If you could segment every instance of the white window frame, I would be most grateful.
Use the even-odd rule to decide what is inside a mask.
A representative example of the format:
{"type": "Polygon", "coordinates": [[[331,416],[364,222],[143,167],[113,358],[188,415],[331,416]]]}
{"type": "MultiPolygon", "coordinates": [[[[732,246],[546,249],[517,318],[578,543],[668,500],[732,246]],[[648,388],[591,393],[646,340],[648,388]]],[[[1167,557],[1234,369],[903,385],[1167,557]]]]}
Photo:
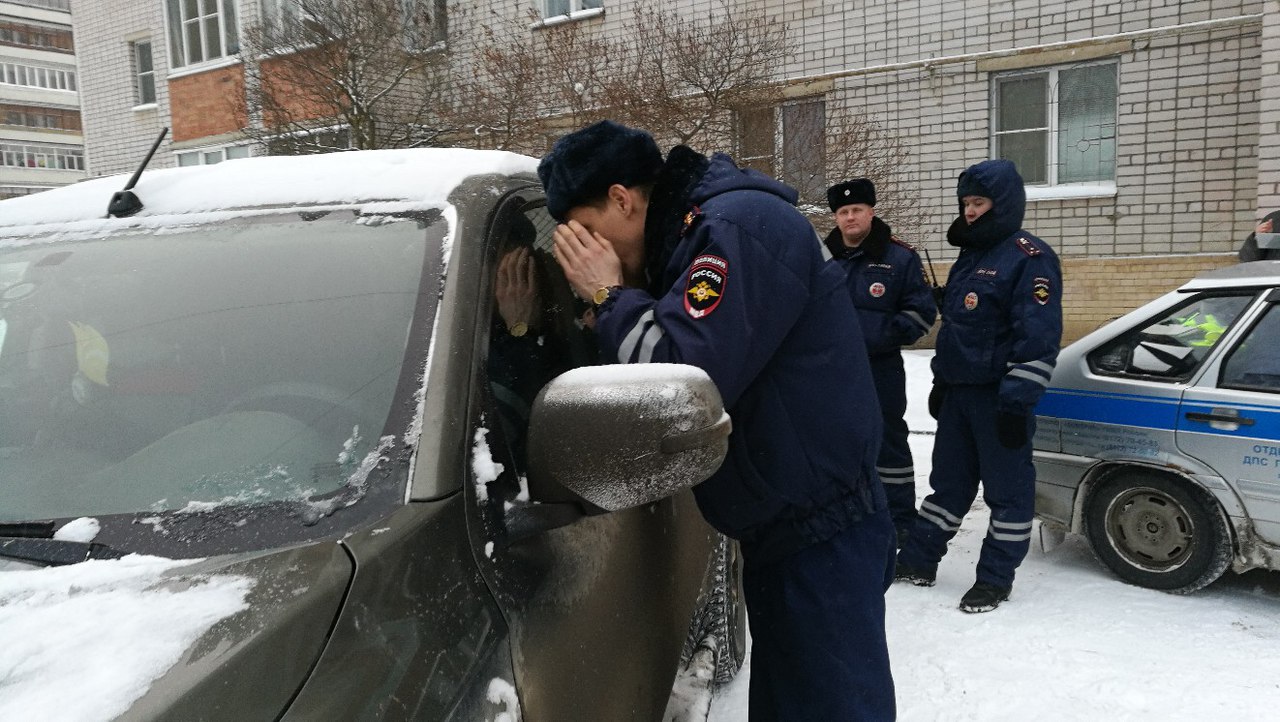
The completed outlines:
{"type": "Polygon", "coordinates": [[[238,11],[238,0],[196,0],[197,7],[195,16],[188,16],[185,0],[166,0],[165,5],[165,23],[168,42],[171,69],[182,69],[201,66],[236,57],[240,49],[240,15],[238,11]],[[187,28],[197,26],[203,56],[193,60],[191,50],[187,43],[187,28]],[[205,24],[211,19],[216,19],[218,46],[214,52],[206,51],[207,39],[205,24]],[[234,17],[228,22],[228,9],[234,17]],[[210,4],[214,7],[211,13],[207,9],[210,4]]]}
{"type": "Polygon", "coordinates": [[[10,61],[0,61],[0,84],[69,92],[77,92],[76,74],[74,70],[65,70],[10,61]]]}
{"type": "Polygon", "coordinates": [[[604,0],[540,0],[540,8],[544,22],[536,24],[538,25],[553,24],[597,16],[604,13],[604,0]],[[551,2],[567,2],[567,12],[555,12],[551,7],[551,2]],[[586,3],[591,3],[594,7],[586,7],[586,3]]]}
{"type": "Polygon", "coordinates": [[[1115,177],[1118,161],[1118,147],[1112,158],[1112,176],[1108,179],[1059,182],[1059,72],[1066,70],[1073,70],[1090,66],[1110,66],[1115,69],[1117,85],[1114,116],[1117,127],[1119,119],[1119,61],[1113,57],[1104,60],[1066,65],[1034,68],[992,74],[989,91],[989,146],[991,157],[999,157],[999,136],[1030,132],[1047,132],[1046,175],[1044,182],[1027,183],[1028,200],[1074,197],[1115,196],[1115,177]],[[998,130],[1000,82],[1008,79],[1043,75],[1046,79],[1046,127],[1005,131],[998,130]]]}
{"type": "Polygon", "coordinates": [[[179,167],[188,167],[202,165],[211,165],[231,160],[255,156],[252,143],[238,143],[192,148],[174,152],[175,164],[179,167]],[[183,162],[187,159],[192,162],[183,162]]]}
{"type": "Polygon", "coordinates": [[[142,38],[129,43],[133,62],[135,93],[138,107],[147,107],[154,106],[157,102],[157,94],[154,45],[150,38],[142,38]],[[145,45],[146,53],[150,70],[143,71],[142,66],[142,49],[145,45]],[[148,99],[144,90],[149,81],[151,98],[148,99]]]}
{"type": "Polygon", "coordinates": [[[0,167],[24,168],[34,170],[67,171],[85,171],[84,147],[57,144],[35,143],[0,143],[0,167]]]}

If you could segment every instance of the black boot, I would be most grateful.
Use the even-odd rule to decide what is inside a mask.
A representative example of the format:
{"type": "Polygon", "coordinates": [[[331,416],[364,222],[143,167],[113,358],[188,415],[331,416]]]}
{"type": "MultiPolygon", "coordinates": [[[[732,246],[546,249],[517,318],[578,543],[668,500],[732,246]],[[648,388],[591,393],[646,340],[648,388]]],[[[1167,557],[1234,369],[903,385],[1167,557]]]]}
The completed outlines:
{"type": "Polygon", "coordinates": [[[929,587],[933,586],[936,582],[936,571],[928,572],[897,562],[895,568],[894,581],[907,581],[916,586],[929,587]]]}
{"type": "Polygon", "coordinates": [[[1002,602],[1009,598],[1011,588],[1004,588],[977,581],[963,596],[958,607],[963,611],[969,613],[978,613],[992,611],[1002,602]]]}

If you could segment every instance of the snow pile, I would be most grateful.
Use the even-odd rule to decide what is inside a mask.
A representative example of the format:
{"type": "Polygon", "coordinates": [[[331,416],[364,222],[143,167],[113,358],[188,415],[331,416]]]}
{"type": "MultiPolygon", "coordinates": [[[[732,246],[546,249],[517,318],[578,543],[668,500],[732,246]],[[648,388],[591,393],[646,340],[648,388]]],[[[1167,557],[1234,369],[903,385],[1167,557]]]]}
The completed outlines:
{"type": "Polygon", "coordinates": [[[85,562],[69,566],[0,572],[0,712],[0,720],[109,720],[119,715],[146,692],[151,683],[181,659],[185,650],[215,623],[247,607],[246,597],[253,585],[250,579],[236,576],[210,576],[189,585],[165,585],[165,572],[192,562],[131,555],[119,560],[85,562]]]}

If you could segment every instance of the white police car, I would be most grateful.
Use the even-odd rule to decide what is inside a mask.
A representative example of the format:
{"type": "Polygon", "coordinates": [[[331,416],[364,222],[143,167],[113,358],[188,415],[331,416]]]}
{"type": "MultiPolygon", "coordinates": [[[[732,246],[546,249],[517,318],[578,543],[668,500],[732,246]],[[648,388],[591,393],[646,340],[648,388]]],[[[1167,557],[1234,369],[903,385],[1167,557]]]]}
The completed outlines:
{"type": "Polygon", "coordinates": [[[1213,582],[1229,567],[1239,572],[1255,568],[1280,569],[1280,261],[1259,261],[1211,271],[1080,339],[1061,351],[1050,387],[1037,407],[1038,423],[1035,446],[1037,516],[1046,524],[1085,534],[1098,557],[1125,582],[1185,594],[1213,582]]]}

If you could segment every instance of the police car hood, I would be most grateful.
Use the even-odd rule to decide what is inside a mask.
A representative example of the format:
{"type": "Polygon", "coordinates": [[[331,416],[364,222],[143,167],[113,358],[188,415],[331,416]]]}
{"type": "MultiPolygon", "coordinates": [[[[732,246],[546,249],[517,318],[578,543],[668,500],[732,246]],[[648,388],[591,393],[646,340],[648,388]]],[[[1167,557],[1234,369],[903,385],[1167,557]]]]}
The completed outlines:
{"type": "Polygon", "coordinates": [[[759,190],[777,195],[793,205],[798,201],[798,194],[796,190],[758,171],[738,167],[729,156],[722,153],[716,153],[709,160],[709,164],[701,179],[691,191],[689,200],[696,205],[701,205],[713,197],[727,192],[741,190],[759,190]]]}
{"type": "MultiPolygon", "coordinates": [[[[992,219],[986,222],[991,224],[990,236],[998,240],[1006,238],[1019,230],[1022,226],[1026,205],[1025,187],[1012,162],[1005,160],[988,160],[971,166],[961,175],[971,175],[988,191],[993,202],[993,208],[987,213],[992,219]]],[[[962,201],[958,203],[961,215],[964,211],[962,201]]]]}

